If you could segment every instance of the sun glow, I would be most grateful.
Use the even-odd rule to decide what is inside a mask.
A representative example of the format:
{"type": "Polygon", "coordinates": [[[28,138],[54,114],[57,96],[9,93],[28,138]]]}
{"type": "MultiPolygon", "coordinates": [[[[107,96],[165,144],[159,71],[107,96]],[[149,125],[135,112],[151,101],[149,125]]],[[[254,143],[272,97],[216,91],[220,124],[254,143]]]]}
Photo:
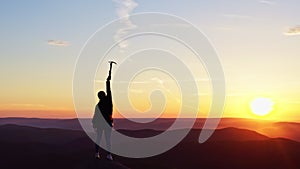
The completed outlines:
{"type": "Polygon", "coordinates": [[[255,99],[251,102],[250,107],[253,113],[260,116],[264,116],[268,114],[273,110],[274,102],[269,98],[257,98],[255,99]]]}

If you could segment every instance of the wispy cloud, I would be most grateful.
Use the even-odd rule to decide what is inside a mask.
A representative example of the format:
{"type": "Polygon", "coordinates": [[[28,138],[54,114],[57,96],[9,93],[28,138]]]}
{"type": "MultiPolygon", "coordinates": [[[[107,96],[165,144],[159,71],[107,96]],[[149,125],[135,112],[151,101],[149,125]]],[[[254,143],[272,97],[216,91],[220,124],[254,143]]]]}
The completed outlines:
{"type": "MultiPolygon", "coordinates": [[[[127,35],[129,31],[136,28],[136,24],[135,26],[130,19],[130,13],[139,5],[133,0],[112,0],[116,3],[117,7],[116,12],[118,16],[118,17],[122,17],[121,21],[120,21],[124,26],[124,27],[119,29],[114,36],[114,40],[117,41],[121,40],[121,39],[127,35]]],[[[124,40],[118,44],[121,49],[125,49],[128,45],[128,41],[124,40]]]]}
{"type": "Polygon", "coordinates": [[[70,45],[71,44],[67,41],[59,40],[49,40],[47,41],[48,45],[55,46],[65,47],[70,45]]]}
{"type": "Polygon", "coordinates": [[[178,23],[161,23],[159,24],[153,24],[150,26],[155,27],[162,27],[173,28],[177,28],[175,27],[180,28],[188,28],[192,26],[188,24],[178,23]]]}
{"type": "Polygon", "coordinates": [[[13,104],[2,104],[0,105],[0,109],[25,109],[23,110],[30,109],[43,109],[48,108],[44,105],[36,104],[24,104],[17,103],[13,104]]]}
{"type": "Polygon", "coordinates": [[[260,0],[259,3],[267,5],[276,5],[277,3],[273,0],[260,0]]]}
{"type": "Polygon", "coordinates": [[[300,35],[300,25],[297,26],[289,28],[286,32],[283,33],[288,36],[300,35]]]}
{"type": "MultiPolygon", "coordinates": [[[[39,104],[20,103],[19,103],[12,103],[8,104],[0,104],[0,111],[13,111],[22,111],[22,113],[28,111],[32,112],[35,111],[42,111],[40,112],[47,111],[73,111],[68,107],[52,107],[47,105],[39,104]]],[[[0,113],[1,115],[1,112],[0,113]]]]}

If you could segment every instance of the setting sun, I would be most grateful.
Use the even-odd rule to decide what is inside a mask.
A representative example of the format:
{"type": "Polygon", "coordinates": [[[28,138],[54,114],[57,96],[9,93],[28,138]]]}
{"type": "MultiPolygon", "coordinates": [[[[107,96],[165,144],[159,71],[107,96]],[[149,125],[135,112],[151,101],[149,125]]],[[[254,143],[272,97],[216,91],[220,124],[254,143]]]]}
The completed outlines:
{"type": "Polygon", "coordinates": [[[257,115],[262,116],[269,114],[273,109],[274,103],[271,99],[267,98],[257,98],[253,100],[250,105],[252,112],[257,115]]]}

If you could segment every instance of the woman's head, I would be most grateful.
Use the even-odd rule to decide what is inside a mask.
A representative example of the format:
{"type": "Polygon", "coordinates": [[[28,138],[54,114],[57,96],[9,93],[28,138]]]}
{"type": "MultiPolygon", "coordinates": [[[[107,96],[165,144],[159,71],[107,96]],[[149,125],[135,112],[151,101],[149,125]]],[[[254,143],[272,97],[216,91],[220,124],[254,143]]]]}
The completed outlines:
{"type": "Polygon", "coordinates": [[[100,100],[106,97],[106,95],[104,91],[99,91],[98,93],[98,97],[100,100]]]}

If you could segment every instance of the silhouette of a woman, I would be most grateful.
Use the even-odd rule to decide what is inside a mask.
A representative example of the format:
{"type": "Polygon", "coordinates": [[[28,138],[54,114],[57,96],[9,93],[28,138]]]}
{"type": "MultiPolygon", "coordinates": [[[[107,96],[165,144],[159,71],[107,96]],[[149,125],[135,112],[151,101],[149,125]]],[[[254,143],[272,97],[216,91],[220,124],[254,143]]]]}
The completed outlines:
{"type": "Polygon", "coordinates": [[[111,153],[110,154],[111,148],[111,133],[113,125],[113,121],[112,114],[113,108],[111,91],[110,84],[111,77],[112,61],[110,64],[109,76],[107,77],[106,84],[106,95],[104,91],[99,91],[98,94],[99,101],[95,108],[95,110],[92,122],[93,123],[93,127],[96,131],[96,140],[95,147],[96,151],[95,158],[99,159],[100,155],[99,151],[100,147],[99,146],[103,132],[104,132],[108,152],[109,152],[106,158],[109,160],[113,160],[111,153]]]}

